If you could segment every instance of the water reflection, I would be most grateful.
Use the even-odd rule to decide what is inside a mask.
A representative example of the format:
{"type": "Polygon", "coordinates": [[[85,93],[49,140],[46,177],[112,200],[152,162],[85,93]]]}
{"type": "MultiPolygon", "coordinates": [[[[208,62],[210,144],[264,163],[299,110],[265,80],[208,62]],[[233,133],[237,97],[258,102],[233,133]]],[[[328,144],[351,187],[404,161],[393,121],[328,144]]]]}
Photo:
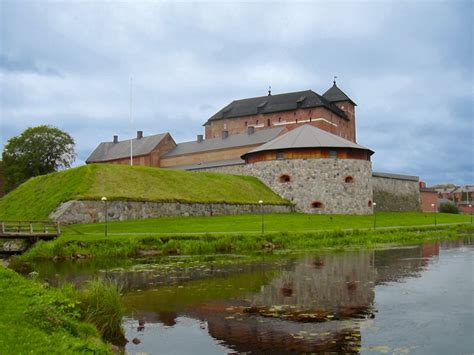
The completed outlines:
{"type": "MultiPolygon", "coordinates": [[[[388,249],[316,254],[290,257],[247,264],[213,265],[199,263],[186,265],[181,268],[142,262],[133,272],[121,269],[95,271],[98,276],[115,280],[125,286],[124,302],[127,309],[125,324],[128,339],[141,338],[140,344],[128,343],[127,352],[166,353],[222,353],[226,351],[262,353],[341,352],[359,352],[363,346],[362,333],[379,317],[376,296],[376,287],[388,287],[394,290],[392,285],[423,276],[433,263],[437,262],[442,250],[466,246],[472,252],[472,241],[465,240],[440,244],[436,243],[388,249]]],[[[67,279],[85,280],[87,273],[77,271],[64,274],[67,279]]]]}

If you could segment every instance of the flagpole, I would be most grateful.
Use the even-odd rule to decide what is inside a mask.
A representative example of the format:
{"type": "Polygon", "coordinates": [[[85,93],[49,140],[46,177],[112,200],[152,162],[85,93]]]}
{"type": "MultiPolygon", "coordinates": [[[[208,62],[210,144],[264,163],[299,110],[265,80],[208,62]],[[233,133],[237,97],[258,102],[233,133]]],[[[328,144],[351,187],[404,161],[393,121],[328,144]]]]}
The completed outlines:
{"type": "Polygon", "coordinates": [[[131,76],[130,79],[130,99],[129,106],[130,104],[129,111],[130,125],[132,133],[130,141],[130,166],[133,166],[133,127],[132,108],[132,90],[133,80],[131,76]]]}

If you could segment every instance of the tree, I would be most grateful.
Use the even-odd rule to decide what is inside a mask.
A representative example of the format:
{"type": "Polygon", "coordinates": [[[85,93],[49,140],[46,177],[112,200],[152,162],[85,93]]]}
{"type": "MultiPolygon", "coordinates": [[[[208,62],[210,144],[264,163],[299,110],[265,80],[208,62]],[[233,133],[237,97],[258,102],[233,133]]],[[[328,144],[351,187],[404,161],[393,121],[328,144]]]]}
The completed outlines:
{"type": "Polygon", "coordinates": [[[2,156],[3,160],[6,186],[6,191],[10,191],[25,181],[32,177],[49,173],[70,167],[74,161],[76,156],[74,149],[75,144],[73,138],[67,133],[57,128],[45,125],[38,126],[26,129],[21,135],[10,138],[4,148],[2,156]]]}

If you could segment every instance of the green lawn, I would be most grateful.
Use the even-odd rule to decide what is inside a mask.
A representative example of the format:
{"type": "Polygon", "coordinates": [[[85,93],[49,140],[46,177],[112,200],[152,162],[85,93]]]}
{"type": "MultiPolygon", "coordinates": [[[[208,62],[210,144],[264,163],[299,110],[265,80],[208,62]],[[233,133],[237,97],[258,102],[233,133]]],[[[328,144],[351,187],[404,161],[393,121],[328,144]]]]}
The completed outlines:
{"type": "Polygon", "coordinates": [[[76,300],[69,297],[68,293],[74,292],[70,288],[69,292],[63,289],[47,288],[34,281],[28,280],[13,271],[0,266],[0,354],[56,354],[89,353],[101,354],[110,353],[109,347],[100,340],[100,335],[95,327],[79,320],[79,312],[75,309],[78,305],[76,300]]]}
{"type": "MultiPolygon", "coordinates": [[[[325,230],[358,229],[373,228],[375,217],[377,227],[399,227],[434,224],[434,213],[398,213],[380,212],[376,216],[370,215],[359,216],[355,215],[315,215],[294,213],[290,214],[270,214],[264,215],[264,227],[266,232],[299,232],[325,230]]],[[[256,232],[261,231],[262,215],[232,215],[230,216],[196,217],[172,217],[107,223],[109,235],[118,234],[136,235],[149,234],[172,233],[222,233],[256,232]]],[[[71,229],[64,229],[65,236],[74,236],[75,231],[92,235],[104,234],[104,223],[94,224],[74,225],[71,229]]],[[[436,220],[438,224],[470,222],[470,216],[462,215],[436,213],[436,220]]]]}
{"type": "Polygon", "coordinates": [[[132,167],[125,165],[93,164],[33,178],[0,199],[0,218],[14,220],[36,220],[47,219],[48,215],[61,203],[72,199],[87,200],[99,200],[104,196],[111,200],[159,201],[173,202],[210,202],[217,203],[222,202],[244,204],[257,204],[260,199],[269,204],[288,204],[288,202],[273,192],[256,178],[215,173],[196,173],[179,170],[142,167],[132,167]]]}

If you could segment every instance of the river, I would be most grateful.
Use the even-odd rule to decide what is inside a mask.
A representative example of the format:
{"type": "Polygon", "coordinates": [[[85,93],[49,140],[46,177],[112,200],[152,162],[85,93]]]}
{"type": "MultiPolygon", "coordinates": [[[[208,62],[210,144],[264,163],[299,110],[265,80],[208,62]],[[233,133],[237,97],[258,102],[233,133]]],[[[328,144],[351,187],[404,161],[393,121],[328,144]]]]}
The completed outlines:
{"type": "Polygon", "coordinates": [[[319,352],[423,354],[465,354],[474,352],[474,306],[473,302],[474,288],[473,275],[474,243],[470,238],[453,242],[440,242],[382,249],[332,252],[326,251],[276,257],[262,255],[251,262],[229,257],[224,263],[214,262],[212,257],[193,259],[179,258],[100,261],[36,264],[34,268],[51,283],[70,281],[78,284],[95,276],[115,280],[123,286],[123,300],[126,307],[124,326],[127,338],[140,340],[127,343],[126,350],[132,354],[191,354],[266,353],[279,354],[309,352],[319,352]]]}

